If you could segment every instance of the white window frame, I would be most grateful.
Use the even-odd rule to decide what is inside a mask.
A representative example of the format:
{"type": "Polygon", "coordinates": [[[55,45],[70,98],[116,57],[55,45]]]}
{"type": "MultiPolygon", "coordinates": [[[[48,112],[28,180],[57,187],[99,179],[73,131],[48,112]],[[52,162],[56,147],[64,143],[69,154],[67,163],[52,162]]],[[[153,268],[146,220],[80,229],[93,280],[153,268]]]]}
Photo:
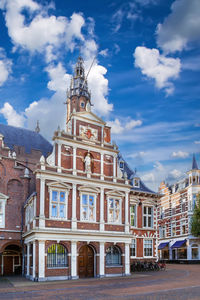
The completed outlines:
{"type": "Polygon", "coordinates": [[[137,228],[137,204],[132,204],[131,202],[130,207],[130,224],[132,228],[137,228]],[[131,215],[133,215],[133,213],[131,213],[131,207],[134,206],[135,206],[135,216],[134,221],[135,219],[135,224],[134,227],[131,223],[131,215]]]}
{"type": "MultiPolygon", "coordinates": [[[[80,220],[81,222],[92,223],[96,222],[96,200],[97,194],[95,193],[84,191],[86,192],[81,192],[80,195],[80,220]],[[94,220],[89,220],[89,213],[88,215],[88,219],[86,220],[82,218],[82,197],[83,195],[92,196],[94,197],[94,220]]],[[[88,202],[88,213],[89,211],[89,200],[88,202]]]]}
{"type": "Polygon", "coordinates": [[[180,231],[181,235],[185,235],[186,233],[186,224],[187,226],[186,221],[185,219],[183,220],[181,220],[180,223],[180,231]],[[183,233],[182,226],[185,226],[185,233],[183,233]]]}
{"type": "Polygon", "coordinates": [[[154,206],[152,205],[143,205],[142,212],[142,216],[143,228],[147,228],[151,229],[149,228],[153,229],[154,227],[154,206]],[[151,216],[147,213],[148,214],[144,214],[144,210],[145,206],[146,207],[148,212],[148,208],[151,208],[152,209],[151,218],[151,227],[148,226],[148,217],[151,216]],[[144,226],[144,217],[146,217],[146,222],[147,226],[144,226]]]}
{"type": "Polygon", "coordinates": [[[133,238],[130,245],[130,257],[133,258],[137,257],[137,242],[136,238],[133,238]],[[131,248],[134,248],[135,250],[135,256],[132,256],[131,253],[131,248]],[[134,242],[135,247],[131,247],[133,244],[133,240],[134,242]]]}
{"type": "Polygon", "coordinates": [[[1,212],[2,218],[2,222],[0,224],[0,228],[5,228],[5,208],[7,200],[9,197],[1,193],[0,194],[0,202],[2,205],[2,214],[1,212]]]}
{"type": "Polygon", "coordinates": [[[153,246],[153,239],[148,238],[144,238],[143,241],[143,257],[146,258],[153,258],[154,257],[153,254],[153,249],[154,251],[153,246]],[[148,256],[145,255],[145,241],[151,241],[152,245],[151,250],[152,248],[152,255],[148,256]]]}
{"type": "Polygon", "coordinates": [[[176,222],[172,221],[174,222],[171,222],[171,237],[177,236],[176,235],[176,222]],[[173,227],[175,228],[175,233],[173,236],[172,232],[173,234],[173,229],[172,231],[173,227]],[[173,226],[173,225],[174,225],[175,226],[173,226]]]}
{"type": "MultiPolygon", "coordinates": [[[[64,189],[57,188],[51,187],[49,190],[49,218],[55,220],[67,220],[67,215],[68,211],[67,206],[68,208],[68,190],[64,189]],[[52,192],[55,191],[59,193],[64,192],[65,194],[65,202],[63,203],[65,206],[65,215],[64,217],[56,216],[57,217],[52,216],[52,192]]],[[[60,202],[58,199],[58,213],[59,211],[59,206],[60,202]]]]}
{"type": "MultiPolygon", "coordinates": [[[[109,196],[107,199],[107,218],[108,224],[121,224],[122,222],[122,198],[120,197],[113,196],[109,196]],[[119,200],[119,222],[113,221],[115,222],[111,222],[109,219],[109,200],[111,200],[112,198],[115,202],[115,200],[119,200]]],[[[115,213],[115,208],[114,211],[115,213]]]]}

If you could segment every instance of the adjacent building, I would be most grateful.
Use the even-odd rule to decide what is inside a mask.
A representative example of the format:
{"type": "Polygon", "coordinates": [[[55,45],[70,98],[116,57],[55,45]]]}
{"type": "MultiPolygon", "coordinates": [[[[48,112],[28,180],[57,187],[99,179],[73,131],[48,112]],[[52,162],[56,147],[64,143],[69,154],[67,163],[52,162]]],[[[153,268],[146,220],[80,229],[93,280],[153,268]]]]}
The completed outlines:
{"type": "MultiPolygon", "coordinates": [[[[23,153],[24,164],[15,173],[15,169],[20,159],[20,152],[14,151],[14,146],[6,142],[6,133],[2,134],[2,154],[7,148],[7,154],[3,155],[2,170],[12,178],[2,182],[1,197],[3,222],[1,230],[2,236],[0,242],[1,264],[1,274],[13,274],[22,270],[29,279],[36,280],[73,279],[84,277],[96,277],[130,275],[130,262],[140,260],[155,260],[157,256],[157,203],[159,195],[148,189],[137,175],[127,164],[123,159],[115,143],[111,143],[111,128],[100,118],[91,111],[91,97],[88,89],[82,57],[78,58],[67,99],[67,116],[65,128],[56,130],[53,137],[53,148],[45,139],[38,149],[38,157],[34,157],[35,152],[30,150],[37,148],[33,137],[33,144],[29,146],[29,154],[23,153]],[[12,195],[8,189],[8,180],[18,180],[23,186],[19,193],[17,188],[19,184],[12,187],[12,195]],[[17,223],[12,229],[19,232],[11,234],[10,214],[17,223]],[[7,169],[7,161],[11,161],[10,170],[7,169]],[[12,260],[5,259],[8,255],[12,256],[12,260]],[[11,206],[8,211],[9,202],[11,206]]],[[[42,136],[37,132],[33,134],[36,140],[42,136]]]]}
{"type": "Polygon", "coordinates": [[[200,193],[200,171],[197,164],[195,156],[193,156],[192,169],[188,172],[186,177],[170,186],[167,186],[163,181],[160,186],[160,194],[163,195],[159,201],[158,212],[159,245],[159,258],[172,261],[200,261],[200,239],[191,235],[190,228],[190,223],[196,201],[197,194],[200,193]]]}

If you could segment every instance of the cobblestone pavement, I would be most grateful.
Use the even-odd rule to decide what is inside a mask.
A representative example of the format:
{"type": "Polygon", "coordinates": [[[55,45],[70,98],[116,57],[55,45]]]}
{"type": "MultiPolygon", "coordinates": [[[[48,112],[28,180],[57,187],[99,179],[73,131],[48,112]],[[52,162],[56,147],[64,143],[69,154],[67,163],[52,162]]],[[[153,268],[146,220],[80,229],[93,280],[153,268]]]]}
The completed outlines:
{"type": "Polygon", "coordinates": [[[101,299],[132,300],[172,300],[176,299],[187,300],[193,299],[200,300],[200,265],[168,265],[166,271],[140,273],[134,274],[129,277],[110,278],[98,279],[84,279],[73,281],[34,282],[31,282],[23,278],[17,277],[0,278],[0,300],[9,299],[46,299],[51,300],[55,299],[62,300],[97,300],[101,299]]]}

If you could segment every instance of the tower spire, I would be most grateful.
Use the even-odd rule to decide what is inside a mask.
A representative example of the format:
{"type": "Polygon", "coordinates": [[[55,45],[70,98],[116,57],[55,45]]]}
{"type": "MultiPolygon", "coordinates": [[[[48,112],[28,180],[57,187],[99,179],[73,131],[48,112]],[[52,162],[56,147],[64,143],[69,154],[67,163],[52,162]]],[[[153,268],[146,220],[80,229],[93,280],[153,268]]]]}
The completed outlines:
{"type": "Polygon", "coordinates": [[[192,166],[192,170],[198,170],[198,167],[196,159],[195,154],[193,154],[192,166]]]}

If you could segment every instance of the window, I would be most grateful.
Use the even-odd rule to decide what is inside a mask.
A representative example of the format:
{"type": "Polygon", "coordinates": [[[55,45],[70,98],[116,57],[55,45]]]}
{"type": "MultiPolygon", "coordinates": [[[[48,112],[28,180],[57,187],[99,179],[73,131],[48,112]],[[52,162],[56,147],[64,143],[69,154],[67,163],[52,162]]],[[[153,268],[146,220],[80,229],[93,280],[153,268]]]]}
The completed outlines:
{"type": "Polygon", "coordinates": [[[152,257],[153,255],[153,241],[148,239],[144,239],[144,256],[147,257],[152,257]]]}
{"type": "Polygon", "coordinates": [[[144,206],[143,211],[143,226],[146,228],[152,228],[153,226],[153,207],[150,207],[144,206]]]}
{"type": "Polygon", "coordinates": [[[137,222],[136,217],[137,219],[137,215],[136,211],[137,207],[136,205],[131,205],[130,208],[130,224],[132,227],[136,227],[137,226],[137,222]]]}
{"type": "Polygon", "coordinates": [[[176,202],[174,200],[172,203],[172,214],[173,216],[176,212],[176,202]]]}
{"type": "Polygon", "coordinates": [[[139,178],[134,178],[133,182],[133,186],[139,188],[140,186],[140,182],[139,178]]]}
{"type": "Polygon", "coordinates": [[[6,201],[8,197],[3,195],[3,194],[0,193],[0,228],[4,228],[5,226],[5,207],[6,201]],[[2,197],[4,199],[1,199],[1,195],[2,197]]]}
{"type": "MultiPolygon", "coordinates": [[[[81,102],[81,107],[84,108],[85,106],[85,102],[81,102]]],[[[80,84],[80,86],[81,86],[81,85],[80,84]]]]}
{"type": "Polygon", "coordinates": [[[135,258],[136,254],[136,239],[132,239],[132,242],[130,246],[130,256],[134,256],[135,258]]]}
{"type": "Polygon", "coordinates": [[[67,251],[65,247],[59,244],[54,244],[48,248],[47,255],[47,267],[50,268],[57,268],[62,267],[60,268],[67,267],[67,251]]]}
{"type": "Polygon", "coordinates": [[[165,209],[162,207],[160,207],[160,219],[163,219],[165,216],[165,209]]]}
{"type": "Polygon", "coordinates": [[[183,199],[181,203],[181,211],[184,212],[185,212],[186,208],[186,206],[185,199],[183,199]]]}
{"type": "Polygon", "coordinates": [[[172,223],[171,224],[171,236],[175,236],[176,234],[176,223],[174,222],[172,223]]]}
{"type": "Polygon", "coordinates": [[[199,258],[198,255],[199,257],[198,249],[198,245],[197,244],[193,244],[191,250],[192,248],[192,259],[198,259],[199,258]]]}
{"type": "Polygon", "coordinates": [[[186,221],[184,220],[182,221],[181,222],[181,226],[180,224],[181,228],[181,234],[186,234],[186,221]]]}
{"type": "Polygon", "coordinates": [[[123,169],[124,167],[124,162],[122,161],[120,161],[120,169],[123,169]]]}
{"type": "Polygon", "coordinates": [[[166,233],[166,229],[165,226],[160,226],[159,229],[159,238],[165,238],[166,233]]]}
{"type": "Polygon", "coordinates": [[[95,210],[95,195],[89,194],[82,194],[81,197],[81,220],[84,221],[95,221],[96,217],[95,210]]]}
{"type": "Polygon", "coordinates": [[[108,222],[111,223],[120,223],[121,221],[121,209],[120,205],[121,207],[120,199],[116,199],[110,198],[108,200],[108,222]]]}
{"type": "Polygon", "coordinates": [[[66,210],[66,193],[63,191],[52,190],[51,193],[51,217],[54,218],[60,218],[62,219],[67,217],[66,210]]]}
{"type": "Polygon", "coordinates": [[[119,248],[115,246],[110,246],[112,247],[107,248],[106,253],[106,265],[108,266],[117,265],[121,265],[121,252],[119,248]]]}

